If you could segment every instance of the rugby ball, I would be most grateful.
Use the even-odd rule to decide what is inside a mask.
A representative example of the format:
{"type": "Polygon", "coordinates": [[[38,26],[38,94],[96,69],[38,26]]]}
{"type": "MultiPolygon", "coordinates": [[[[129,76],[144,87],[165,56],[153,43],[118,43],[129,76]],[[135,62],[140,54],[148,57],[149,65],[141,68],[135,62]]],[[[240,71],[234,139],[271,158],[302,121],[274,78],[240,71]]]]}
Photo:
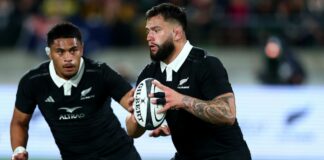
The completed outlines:
{"type": "Polygon", "coordinates": [[[135,90],[134,97],[134,104],[133,102],[134,114],[135,118],[138,124],[148,130],[152,130],[159,127],[161,125],[165,118],[166,113],[157,113],[157,111],[163,108],[163,105],[159,104],[160,105],[152,104],[151,102],[151,98],[147,96],[151,93],[161,92],[161,90],[153,84],[152,85],[153,78],[147,78],[143,80],[142,80],[137,86],[135,90]]]}

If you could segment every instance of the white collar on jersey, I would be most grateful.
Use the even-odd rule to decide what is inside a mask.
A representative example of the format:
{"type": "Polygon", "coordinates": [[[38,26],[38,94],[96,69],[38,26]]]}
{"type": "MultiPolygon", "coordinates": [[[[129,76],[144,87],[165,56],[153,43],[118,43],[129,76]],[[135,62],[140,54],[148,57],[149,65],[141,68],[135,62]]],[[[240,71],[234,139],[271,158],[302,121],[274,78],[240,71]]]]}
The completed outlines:
{"type": "Polygon", "coordinates": [[[51,60],[49,65],[49,69],[50,75],[52,79],[56,85],[56,86],[60,88],[62,85],[64,88],[64,95],[69,96],[67,95],[71,95],[71,88],[72,86],[77,87],[77,86],[81,79],[84,72],[84,61],[82,57],[81,56],[80,65],[80,66],[77,74],[70,79],[68,80],[66,80],[62,78],[57,75],[54,66],[53,61],[51,60]]]}
{"type": "Polygon", "coordinates": [[[172,81],[172,71],[178,72],[178,71],[188,56],[190,52],[193,47],[190,43],[191,42],[187,41],[184,46],[180,53],[179,54],[171,63],[167,64],[161,61],[160,62],[161,71],[162,73],[165,69],[166,71],[166,76],[167,74],[166,81],[172,81]]]}

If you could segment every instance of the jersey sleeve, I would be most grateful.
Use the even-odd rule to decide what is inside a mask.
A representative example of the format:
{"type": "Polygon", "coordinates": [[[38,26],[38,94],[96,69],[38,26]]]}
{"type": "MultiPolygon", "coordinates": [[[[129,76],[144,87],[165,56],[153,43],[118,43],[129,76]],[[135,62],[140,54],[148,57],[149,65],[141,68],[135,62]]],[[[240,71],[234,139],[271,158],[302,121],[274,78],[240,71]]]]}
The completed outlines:
{"type": "Polygon", "coordinates": [[[233,92],[231,85],[229,81],[227,72],[225,68],[219,59],[215,57],[212,57],[208,56],[205,60],[203,64],[204,71],[200,72],[201,74],[201,84],[202,84],[201,88],[203,95],[209,99],[212,99],[222,94],[230,92],[233,92]]]}
{"type": "Polygon", "coordinates": [[[132,89],[132,86],[119,74],[108,66],[109,65],[104,64],[103,67],[103,76],[105,84],[106,87],[109,94],[115,101],[119,102],[124,95],[130,90],[132,89]]]}
{"type": "Polygon", "coordinates": [[[32,81],[26,76],[24,76],[20,81],[18,87],[16,95],[16,99],[15,104],[16,108],[22,112],[27,114],[31,114],[34,112],[36,105],[36,98],[34,97],[32,81]]]}

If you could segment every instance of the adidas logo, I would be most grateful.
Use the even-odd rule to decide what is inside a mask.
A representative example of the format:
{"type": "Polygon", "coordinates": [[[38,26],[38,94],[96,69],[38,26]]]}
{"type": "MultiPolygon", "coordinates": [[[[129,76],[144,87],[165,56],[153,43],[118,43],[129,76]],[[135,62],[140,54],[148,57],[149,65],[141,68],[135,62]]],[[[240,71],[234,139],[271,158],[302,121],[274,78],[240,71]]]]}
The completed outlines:
{"type": "Polygon", "coordinates": [[[54,103],[56,101],[50,96],[44,101],[50,103],[54,103]]]}

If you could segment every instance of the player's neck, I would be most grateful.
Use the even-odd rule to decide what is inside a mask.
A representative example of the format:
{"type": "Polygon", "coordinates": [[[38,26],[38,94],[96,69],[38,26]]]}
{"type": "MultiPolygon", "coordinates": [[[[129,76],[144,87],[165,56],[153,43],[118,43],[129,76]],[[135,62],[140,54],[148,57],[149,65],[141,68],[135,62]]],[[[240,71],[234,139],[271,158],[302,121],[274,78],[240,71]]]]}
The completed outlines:
{"type": "Polygon", "coordinates": [[[180,41],[174,43],[175,47],[173,51],[170,55],[165,61],[164,59],[164,63],[168,64],[175,60],[176,58],[180,53],[185,45],[187,41],[188,40],[184,39],[180,41]]]}

